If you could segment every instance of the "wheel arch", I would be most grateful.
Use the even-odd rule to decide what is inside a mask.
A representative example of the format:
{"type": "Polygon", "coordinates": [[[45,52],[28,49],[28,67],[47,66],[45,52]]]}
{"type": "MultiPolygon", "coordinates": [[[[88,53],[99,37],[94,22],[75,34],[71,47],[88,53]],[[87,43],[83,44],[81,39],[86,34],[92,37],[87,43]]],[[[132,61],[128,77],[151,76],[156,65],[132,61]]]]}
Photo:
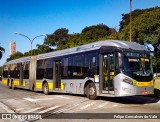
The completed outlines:
{"type": "Polygon", "coordinates": [[[48,84],[47,80],[44,80],[42,83],[42,89],[43,87],[43,86],[46,82],[48,84]]]}
{"type": "Polygon", "coordinates": [[[90,80],[89,80],[85,83],[84,88],[84,93],[86,96],[86,89],[88,84],[94,81],[90,80]]]}

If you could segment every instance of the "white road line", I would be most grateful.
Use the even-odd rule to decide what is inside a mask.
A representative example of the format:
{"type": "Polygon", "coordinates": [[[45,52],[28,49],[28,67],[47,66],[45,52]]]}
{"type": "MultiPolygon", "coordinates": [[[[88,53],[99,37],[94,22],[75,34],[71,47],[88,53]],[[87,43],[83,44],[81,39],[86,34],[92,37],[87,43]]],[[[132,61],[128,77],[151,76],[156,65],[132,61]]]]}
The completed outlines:
{"type": "Polygon", "coordinates": [[[43,110],[37,113],[45,113],[52,110],[57,108],[61,106],[54,106],[52,107],[51,107],[47,109],[43,110]]]}
{"type": "Polygon", "coordinates": [[[53,100],[55,98],[41,98],[37,99],[27,98],[23,98],[26,100],[31,102],[35,102],[48,100],[53,100]]]}
{"type": "Polygon", "coordinates": [[[4,109],[9,113],[16,113],[14,111],[9,108],[9,107],[4,104],[0,102],[0,107],[4,109]]]}
{"type": "Polygon", "coordinates": [[[24,112],[24,113],[28,113],[35,112],[37,110],[44,108],[44,106],[40,106],[42,107],[38,107],[24,112]]]}
{"type": "Polygon", "coordinates": [[[70,109],[74,108],[79,105],[83,103],[80,103],[84,101],[82,101],[79,103],[66,106],[65,107],[65,108],[60,109],[52,113],[60,113],[64,112],[68,110],[72,110],[70,109]]]}
{"type": "Polygon", "coordinates": [[[55,98],[40,98],[38,99],[33,99],[37,101],[49,100],[53,100],[55,98]]]}
{"type": "Polygon", "coordinates": [[[90,103],[80,108],[82,110],[83,110],[89,107],[90,106],[91,106],[97,102],[93,102],[91,103],[90,103]]]}
{"type": "Polygon", "coordinates": [[[116,104],[114,105],[113,106],[113,107],[117,107],[119,105],[116,104]]]}
{"type": "Polygon", "coordinates": [[[59,98],[70,99],[69,97],[62,96],[58,95],[60,96],[55,96],[59,98]]]}
{"type": "Polygon", "coordinates": [[[101,104],[94,108],[94,109],[98,109],[103,107],[109,103],[110,102],[106,102],[102,104],[101,104]]]}
{"type": "Polygon", "coordinates": [[[26,100],[32,102],[37,102],[37,100],[30,98],[23,98],[26,100]]]}
{"type": "Polygon", "coordinates": [[[24,108],[20,108],[16,109],[16,113],[17,112],[24,110],[24,108]]]}

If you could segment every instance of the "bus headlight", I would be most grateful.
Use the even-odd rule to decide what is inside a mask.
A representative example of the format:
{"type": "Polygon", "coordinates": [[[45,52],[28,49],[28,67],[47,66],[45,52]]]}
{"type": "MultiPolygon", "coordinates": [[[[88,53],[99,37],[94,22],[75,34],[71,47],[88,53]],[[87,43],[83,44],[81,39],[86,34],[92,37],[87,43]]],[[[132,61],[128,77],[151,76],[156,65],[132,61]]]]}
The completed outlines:
{"type": "Polygon", "coordinates": [[[125,78],[124,77],[123,82],[133,85],[133,83],[131,79],[125,78]]]}

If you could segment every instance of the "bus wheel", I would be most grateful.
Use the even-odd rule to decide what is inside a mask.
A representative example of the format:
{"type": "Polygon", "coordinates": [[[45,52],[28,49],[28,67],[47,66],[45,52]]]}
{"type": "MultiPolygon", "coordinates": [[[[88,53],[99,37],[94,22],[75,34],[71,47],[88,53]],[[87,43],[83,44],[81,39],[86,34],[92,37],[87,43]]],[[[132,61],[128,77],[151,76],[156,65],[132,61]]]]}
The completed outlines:
{"type": "Polygon", "coordinates": [[[10,90],[12,87],[12,81],[9,81],[8,86],[10,90]]]}
{"type": "Polygon", "coordinates": [[[86,94],[89,99],[94,100],[98,98],[97,95],[95,84],[92,82],[87,85],[87,90],[86,94]]]}
{"type": "Polygon", "coordinates": [[[47,82],[46,81],[43,85],[43,91],[45,95],[48,95],[49,93],[49,87],[47,82]]]}

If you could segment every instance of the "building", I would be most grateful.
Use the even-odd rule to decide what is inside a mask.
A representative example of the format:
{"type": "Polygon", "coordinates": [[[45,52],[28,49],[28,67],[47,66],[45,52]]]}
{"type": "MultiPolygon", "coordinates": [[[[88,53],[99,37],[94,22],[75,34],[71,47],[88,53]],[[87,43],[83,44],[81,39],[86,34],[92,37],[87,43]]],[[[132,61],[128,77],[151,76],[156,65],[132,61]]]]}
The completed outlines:
{"type": "Polygon", "coordinates": [[[11,41],[9,45],[10,49],[10,56],[14,54],[16,51],[16,42],[11,41]]]}

